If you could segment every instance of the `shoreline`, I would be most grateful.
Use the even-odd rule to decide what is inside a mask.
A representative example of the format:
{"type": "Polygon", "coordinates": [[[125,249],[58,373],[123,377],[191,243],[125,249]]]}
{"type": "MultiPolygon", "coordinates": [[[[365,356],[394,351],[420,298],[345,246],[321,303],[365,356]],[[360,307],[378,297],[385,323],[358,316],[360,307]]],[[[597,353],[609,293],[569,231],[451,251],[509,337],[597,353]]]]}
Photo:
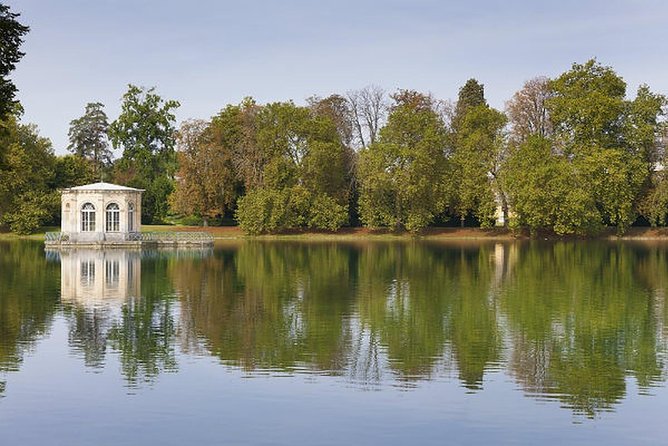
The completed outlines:
{"type": "MultiPolygon", "coordinates": [[[[326,241],[398,241],[417,240],[440,241],[529,241],[533,239],[525,233],[517,233],[505,228],[492,228],[488,229],[476,228],[442,227],[431,227],[426,229],[419,234],[386,230],[373,230],[361,227],[351,228],[343,228],[335,232],[304,230],[297,230],[276,234],[257,235],[253,236],[244,234],[238,226],[211,226],[207,227],[195,226],[161,225],[143,225],[142,231],[166,231],[205,232],[211,234],[215,240],[245,240],[326,241]]],[[[595,236],[569,236],[543,235],[537,236],[533,240],[565,241],[586,240],[631,241],[668,241],[668,228],[632,227],[621,237],[617,237],[615,228],[606,228],[602,233],[595,236]]],[[[41,229],[38,233],[22,236],[7,232],[0,232],[0,241],[19,240],[44,240],[44,233],[48,231],[57,231],[59,228],[47,227],[41,229]]]]}
{"type": "Polygon", "coordinates": [[[632,227],[622,237],[616,236],[616,227],[607,228],[599,234],[594,236],[573,236],[541,235],[533,239],[526,233],[514,232],[506,228],[492,228],[488,229],[476,228],[442,227],[430,227],[418,234],[388,230],[373,230],[361,227],[349,228],[343,228],[335,232],[306,230],[295,230],[277,234],[269,234],[252,236],[244,234],[238,226],[203,227],[195,226],[144,225],[144,230],[157,231],[165,230],[192,231],[201,231],[209,233],[217,240],[293,240],[344,241],[367,240],[389,241],[394,240],[432,240],[475,241],[517,241],[546,240],[557,241],[564,240],[655,241],[668,241],[668,228],[632,227]]]}

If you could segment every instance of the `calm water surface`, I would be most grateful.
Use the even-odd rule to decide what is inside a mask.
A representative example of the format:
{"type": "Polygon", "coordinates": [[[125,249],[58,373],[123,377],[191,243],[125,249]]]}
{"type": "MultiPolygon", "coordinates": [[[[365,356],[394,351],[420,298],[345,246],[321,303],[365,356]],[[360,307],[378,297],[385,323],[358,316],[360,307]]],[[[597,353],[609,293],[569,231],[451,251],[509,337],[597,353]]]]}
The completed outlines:
{"type": "Polygon", "coordinates": [[[668,338],[668,244],[582,242],[538,243],[317,243],[248,242],[219,245],[206,251],[74,251],[46,254],[40,242],[0,242],[0,445],[269,444],[274,445],[405,444],[668,444],[668,391],[666,387],[668,338]]]}

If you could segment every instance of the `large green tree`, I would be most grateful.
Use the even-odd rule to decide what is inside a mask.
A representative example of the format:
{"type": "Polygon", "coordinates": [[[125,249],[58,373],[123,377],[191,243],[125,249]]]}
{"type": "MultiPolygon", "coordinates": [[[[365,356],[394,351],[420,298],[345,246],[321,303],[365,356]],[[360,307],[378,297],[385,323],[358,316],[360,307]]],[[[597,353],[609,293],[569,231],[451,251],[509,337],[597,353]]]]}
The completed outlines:
{"type": "Polygon", "coordinates": [[[360,215],[364,224],[371,227],[385,227],[407,229],[411,231],[418,231],[430,224],[436,215],[442,213],[447,203],[448,193],[445,180],[448,173],[447,148],[447,135],[443,121],[434,109],[434,100],[429,96],[413,91],[403,90],[392,96],[395,102],[392,108],[386,125],[380,132],[378,140],[360,153],[359,179],[360,185],[360,215]]]}
{"type": "Polygon", "coordinates": [[[577,170],[568,159],[553,152],[552,142],[548,139],[537,136],[531,136],[514,150],[504,166],[503,178],[510,198],[510,205],[513,211],[513,225],[527,227],[534,235],[540,230],[554,231],[558,234],[577,234],[584,235],[597,231],[602,223],[600,214],[597,210],[586,176],[577,170]]]}
{"type": "Polygon", "coordinates": [[[243,137],[242,147],[250,140],[253,146],[242,151],[246,155],[252,154],[251,163],[245,163],[248,167],[252,166],[253,181],[245,181],[248,193],[240,199],[236,215],[241,227],[249,233],[273,232],[293,228],[305,227],[329,229],[336,229],[346,222],[349,196],[349,184],[346,173],[347,159],[346,149],[341,143],[337,128],[331,118],[313,113],[308,107],[299,107],[291,102],[269,104],[260,108],[254,115],[254,138],[243,137]]]}
{"type": "Polygon", "coordinates": [[[604,66],[593,59],[583,64],[574,64],[570,70],[564,73],[550,83],[550,88],[553,94],[546,102],[555,130],[559,142],[567,153],[576,153],[580,150],[594,146],[601,148],[618,148],[623,141],[622,134],[624,120],[626,84],[622,78],[616,74],[611,67],[604,66]]]}
{"type": "Polygon", "coordinates": [[[355,172],[357,165],[357,153],[354,148],[355,142],[355,130],[356,125],[350,102],[349,100],[337,94],[333,94],[329,96],[321,99],[316,97],[310,98],[308,102],[312,112],[315,116],[331,120],[334,124],[336,128],[340,143],[344,149],[344,189],[349,191],[348,197],[349,219],[351,224],[359,224],[358,208],[357,203],[359,196],[359,190],[355,172]]]}
{"type": "Polygon", "coordinates": [[[574,64],[571,68],[549,84],[553,94],[546,102],[555,130],[555,150],[568,157],[573,166],[586,176],[595,205],[604,222],[615,226],[621,235],[637,217],[640,203],[647,190],[659,147],[655,142],[660,129],[660,118],[665,100],[662,96],[651,93],[646,86],[641,86],[634,101],[626,100],[626,82],[610,67],[604,66],[592,59],[583,64],[574,64]]]}
{"type": "Polygon", "coordinates": [[[59,199],[55,191],[56,183],[55,167],[56,161],[50,141],[40,136],[35,126],[19,124],[15,116],[8,116],[2,122],[4,131],[0,135],[0,146],[5,147],[7,152],[4,167],[0,169],[0,225],[7,225],[12,232],[23,234],[29,234],[45,223],[49,222],[58,211],[59,199]]]}
{"type": "Polygon", "coordinates": [[[145,189],[142,208],[142,218],[145,223],[163,222],[168,212],[168,197],[173,190],[174,174],[176,170],[176,162],[175,147],[176,135],[174,110],[180,106],[179,102],[174,100],[164,100],[155,92],[155,88],[141,88],[130,84],[122,99],[121,114],[109,127],[108,133],[114,148],[123,150],[122,158],[117,162],[115,175],[116,180],[128,185],[145,189]]]}
{"type": "Polygon", "coordinates": [[[239,186],[232,160],[234,149],[239,144],[238,120],[239,108],[235,106],[228,106],[209,123],[201,120],[186,121],[181,126],[178,136],[177,150],[178,168],[175,192],[169,197],[174,211],[188,215],[196,215],[202,218],[204,225],[208,225],[208,220],[225,214],[235,203],[239,186]]]}

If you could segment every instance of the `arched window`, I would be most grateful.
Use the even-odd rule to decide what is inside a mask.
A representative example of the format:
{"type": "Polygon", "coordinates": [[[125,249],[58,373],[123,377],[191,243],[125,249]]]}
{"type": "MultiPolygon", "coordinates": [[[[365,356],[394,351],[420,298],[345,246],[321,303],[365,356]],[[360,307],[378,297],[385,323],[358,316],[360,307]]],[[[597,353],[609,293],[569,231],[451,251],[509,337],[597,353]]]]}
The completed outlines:
{"type": "Polygon", "coordinates": [[[109,203],[106,208],[106,219],[105,232],[118,232],[120,229],[120,209],[118,204],[114,203],[109,203]]]}
{"type": "Polygon", "coordinates": [[[134,232],[134,227],[135,209],[134,205],[131,201],[128,205],[128,232],[134,232]]]}
{"type": "Polygon", "coordinates": [[[92,203],[86,203],[82,206],[81,215],[81,232],[95,232],[96,215],[95,208],[92,203]]]}

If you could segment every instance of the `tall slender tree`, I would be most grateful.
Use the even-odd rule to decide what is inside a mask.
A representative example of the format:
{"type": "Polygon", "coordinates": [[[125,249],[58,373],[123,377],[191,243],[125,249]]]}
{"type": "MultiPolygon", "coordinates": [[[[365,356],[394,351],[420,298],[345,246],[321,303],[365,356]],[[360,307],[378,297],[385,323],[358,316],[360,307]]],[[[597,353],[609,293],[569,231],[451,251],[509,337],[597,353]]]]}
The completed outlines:
{"type": "Polygon", "coordinates": [[[506,123],[505,115],[489,106],[484,96],[484,86],[474,79],[469,79],[460,90],[452,122],[452,132],[449,139],[453,147],[452,162],[453,166],[452,185],[454,192],[452,196],[451,210],[460,220],[460,225],[464,226],[466,218],[470,216],[475,217],[482,226],[490,226],[494,223],[496,200],[500,200],[506,222],[508,212],[507,199],[499,179],[500,165],[503,161],[505,146],[503,130],[506,123]]]}
{"type": "Polygon", "coordinates": [[[93,172],[96,177],[101,179],[102,172],[105,168],[110,166],[112,161],[112,153],[109,147],[107,132],[109,125],[107,116],[103,109],[104,105],[101,103],[87,103],[84,115],[70,122],[70,128],[68,134],[70,143],[67,148],[70,152],[79,157],[87,160],[93,165],[93,172]]]}

